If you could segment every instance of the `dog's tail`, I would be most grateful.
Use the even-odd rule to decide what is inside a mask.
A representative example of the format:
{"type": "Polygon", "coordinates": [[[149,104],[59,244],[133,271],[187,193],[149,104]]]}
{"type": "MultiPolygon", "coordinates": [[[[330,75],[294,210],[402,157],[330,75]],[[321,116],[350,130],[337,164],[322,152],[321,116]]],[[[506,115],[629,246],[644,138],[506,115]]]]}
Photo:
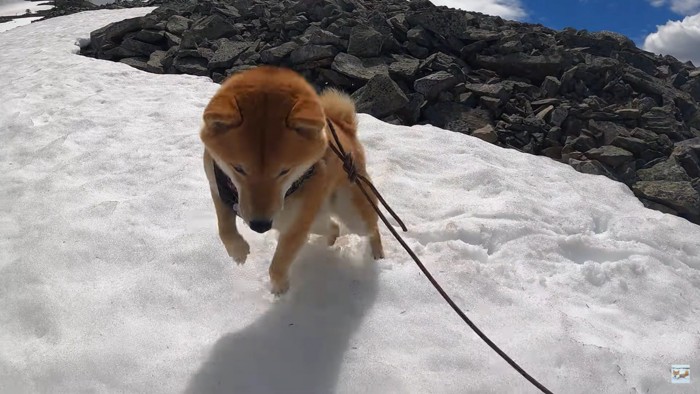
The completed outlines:
{"type": "Polygon", "coordinates": [[[320,96],[321,103],[326,116],[334,122],[342,126],[342,129],[353,134],[356,134],[357,128],[356,107],[353,99],[348,95],[334,88],[328,88],[323,91],[320,96]]]}

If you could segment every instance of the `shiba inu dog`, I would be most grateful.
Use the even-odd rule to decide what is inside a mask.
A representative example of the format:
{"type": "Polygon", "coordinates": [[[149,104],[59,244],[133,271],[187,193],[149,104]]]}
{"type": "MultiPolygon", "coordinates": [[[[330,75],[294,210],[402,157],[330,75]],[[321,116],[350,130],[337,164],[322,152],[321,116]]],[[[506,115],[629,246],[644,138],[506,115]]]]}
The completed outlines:
{"type": "Polygon", "coordinates": [[[328,147],[334,142],[329,137],[328,121],[332,123],[345,150],[351,153],[358,173],[369,178],[365,166],[365,153],[357,137],[356,109],[351,97],[330,88],[320,94],[300,75],[290,69],[262,66],[232,76],[224,82],[205,108],[200,136],[204,146],[204,165],[218,221],[219,236],[228,254],[239,264],[244,263],[250,250],[249,245],[237,230],[236,217],[240,217],[254,232],[263,233],[273,228],[279,232],[278,244],[269,267],[272,292],[279,295],[289,288],[288,270],[310,233],[325,235],[330,246],[334,244],[340,230],[337,220],[344,224],[350,232],[369,236],[372,254],[376,260],[384,257],[376,213],[359,189],[349,181],[341,160],[328,147]]]}

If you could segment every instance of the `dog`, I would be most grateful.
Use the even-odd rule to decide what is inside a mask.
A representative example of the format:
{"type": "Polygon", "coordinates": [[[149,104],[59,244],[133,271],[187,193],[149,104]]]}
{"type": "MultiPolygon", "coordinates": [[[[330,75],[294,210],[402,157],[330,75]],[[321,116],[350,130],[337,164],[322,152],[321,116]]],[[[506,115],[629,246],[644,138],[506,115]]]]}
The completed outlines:
{"type": "MultiPolygon", "coordinates": [[[[280,67],[260,66],[230,76],[215,93],[204,110],[200,138],[204,146],[203,162],[217,218],[219,236],[229,256],[238,264],[243,264],[250,252],[249,244],[238,231],[236,220],[237,216],[258,234],[274,229],[279,232],[278,243],[269,267],[272,294],[281,295],[289,289],[288,270],[311,233],[327,237],[328,245],[333,246],[340,233],[339,221],[352,233],[368,237],[374,260],[384,258],[384,253],[378,226],[378,215],[357,186],[350,181],[341,161],[329,147],[335,140],[330,136],[329,123],[333,125],[344,149],[352,155],[358,173],[370,179],[366,169],[364,149],[357,137],[356,105],[351,97],[335,89],[327,89],[318,94],[305,78],[293,70],[280,67]]],[[[376,196],[371,201],[376,205],[376,196]]]]}

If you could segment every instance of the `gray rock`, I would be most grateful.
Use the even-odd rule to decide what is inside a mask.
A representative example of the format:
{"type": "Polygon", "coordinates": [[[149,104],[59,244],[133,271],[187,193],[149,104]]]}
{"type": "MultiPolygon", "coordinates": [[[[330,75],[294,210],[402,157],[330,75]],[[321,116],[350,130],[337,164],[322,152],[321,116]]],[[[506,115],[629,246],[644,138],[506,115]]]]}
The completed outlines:
{"type": "Polygon", "coordinates": [[[510,95],[511,91],[501,83],[487,84],[473,84],[469,83],[465,85],[466,90],[474,93],[479,96],[484,96],[496,98],[500,100],[506,100],[510,95]]]}
{"type": "Polygon", "coordinates": [[[473,131],[471,135],[478,138],[490,143],[496,143],[498,140],[498,136],[493,126],[489,124],[473,131]]]}
{"type": "Polygon", "coordinates": [[[636,172],[640,181],[677,181],[681,182],[686,181],[691,181],[691,179],[681,166],[680,166],[675,158],[671,158],[646,169],[641,169],[636,172]]]}
{"type": "Polygon", "coordinates": [[[277,65],[281,63],[281,61],[300,46],[296,42],[290,41],[275,47],[264,50],[260,52],[261,60],[263,63],[277,65]]]}
{"type": "Polygon", "coordinates": [[[193,42],[196,45],[206,40],[214,40],[223,37],[229,37],[239,33],[239,30],[231,22],[216,14],[201,18],[194,22],[194,23],[190,29],[184,32],[182,37],[183,41],[182,45],[185,45],[185,41],[189,41],[187,47],[191,47],[193,42]]]}
{"type": "Polygon", "coordinates": [[[147,71],[146,63],[147,59],[142,57],[132,57],[128,58],[124,58],[119,60],[119,62],[123,63],[140,70],[147,71]]]}
{"type": "Polygon", "coordinates": [[[435,99],[441,91],[450,89],[456,85],[459,81],[454,75],[444,71],[440,71],[418,79],[414,83],[414,88],[416,92],[423,94],[427,99],[435,99]]]}
{"type": "Polygon", "coordinates": [[[577,137],[567,137],[565,145],[573,147],[576,151],[581,152],[585,152],[595,148],[596,146],[595,140],[591,136],[581,135],[577,137]]]}
{"type": "Polygon", "coordinates": [[[218,48],[214,53],[209,62],[208,67],[209,69],[224,68],[231,68],[240,55],[254,44],[251,42],[236,42],[228,40],[222,40],[219,44],[218,48]]]}
{"type": "Polygon", "coordinates": [[[333,59],[339,52],[337,48],[331,45],[305,45],[293,50],[290,54],[290,60],[292,64],[299,64],[306,63],[323,59],[333,59]]]}
{"type": "Polygon", "coordinates": [[[332,64],[331,68],[336,71],[350,78],[364,81],[368,81],[377,74],[388,74],[389,72],[387,65],[378,61],[366,60],[362,60],[355,56],[341,52],[336,55],[332,64]]]}
{"type": "Polygon", "coordinates": [[[134,38],[140,41],[147,43],[155,44],[159,44],[165,41],[165,32],[161,31],[149,30],[142,30],[137,32],[134,38]]]}
{"type": "Polygon", "coordinates": [[[545,97],[552,98],[558,95],[561,83],[556,77],[552,76],[546,76],[542,83],[541,88],[545,97]]]}
{"type": "Polygon", "coordinates": [[[410,100],[404,107],[397,112],[400,118],[407,124],[415,124],[418,122],[421,115],[421,110],[427,103],[424,96],[419,93],[411,93],[406,96],[410,100]]]}
{"type": "Polygon", "coordinates": [[[133,38],[127,38],[121,43],[121,47],[127,50],[141,55],[147,58],[154,51],[162,49],[160,46],[140,41],[133,38]]]}
{"type": "Polygon", "coordinates": [[[473,109],[464,105],[452,102],[440,102],[426,107],[424,111],[424,117],[427,122],[437,127],[464,133],[481,128],[494,122],[488,111],[481,109],[473,109]]]}
{"type": "Polygon", "coordinates": [[[576,170],[582,173],[594,175],[601,175],[617,181],[617,177],[613,174],[611,170],[604,165],[596,160],[578,160],[573,158],[568,160],[568,164],[572,166],[576,170]]]}
{"type": "Polygon", "coordinates": [[[697,142],[699,138],[693,139],[677,143],[672,153],[672,155],[684,169],[689,176],[695,178],[700,178],[700,142],[697,142]]]}
{"type": "Polygon", "coordinates": [[[681,214],[688,215],[692,219],[696,220],[700,214],[700,195],[690,182],[658,181],[640,181],[633,185],[632,190],[639,196],[652,201],[669,207],[681,214]]]}
{"type": "Polygon", "coordinates": [[[560,107],[556,107],[552,113],[549,122],[553,125],[559,127],[563,124],[563,122],[567,119],[569,112],[566,108],[560,107]]]}
{"type": "Polygon", "coordinates": [[[351,31],[347,51],[348,54],[359,57],[369,58],[379,56],[382,51],[384,37],[374,29],[368,26],[362,25],[354,27],[351,31]]]}
{"type": "Polygon", "coordinates": [[[626,162],[633,161],[634,157],[632,153],[624,149],[610,145],[606,145],[599,148],[591,149],[585,152],[585,155],[590,158],[613,167],[618,167],[626,162]]]}
{"type": "Polygon", "coordinates": [[[613,140],[611,144],[631,152],[636,156],[640,156],[643,152],[651,149],[651,146],[645,141],[641,139],[633,137],[618,136],[613,140]]]}
{"type": "Polygon", "coordinates": [[[410,13],[406,17],[407,22],[412,25],[418,25],[432,32],[444,37],[452,36],[458,39],[469,39],[473,37],[469,34],[475,28],[471,25],[476,21],[476,17],[468,13],[458,11],[433,8],[428,10],[410,13]]]}
{"type": "Polygon", "coordinates": [[[165,72],[164,61],[165,57],[166,59],[167,52],[160,50],[152,52],[145,66],[145,70],[153,73],[162,74],[165,72]]]}
{"type": "Polygon", "coordinates": [[[389,73],[393,76],[401,78],[410,79],[414,77],[417,73],[420,62],[419,60],[408,56],[395,56],[394,59],[395,61],[389,65],[389,73]]]}
{"type": "Polygon", "coordinates": [[[206,59],[201,57],[176,57],[173,63],[173,67],[177,70],[184,73],[189,74],[201,76],[209,76],[209,72],[207,66],[208,63],[206,59]]]}
{"type": "Polygon", "coordinates": [[[166,26],[167,31],[178,36],[182,35],[189,27],[192,21],[185,17],[178,15],[172,15],[168,20],[166,26]]]}
{"type": "Polygon", "coordinates": [[[320,29],[315,29],[308,35],[309,43],[316,45],[332,45],[337,47],[341,49],[346,49],[348,46],[348,42],[340,37],[328,31],[318,28],[320,29]]]}
{"type": "Polygon", "coordinates": [[[409,100],[399,86],[386,74],[377,74],[368,81],[366,85],[354,93],[352,96],[356,103],[358,112],[367,113],[379,119],[394,113],[409,103],[409,100]]]}
{"type": "Polygon", "coordinates": [[[408,40],[422,46],[427,47],[432,46],[432,38],[430,34],[427,30],[420,26],[417,26],[407,31],[406,35],[408,40]]]}

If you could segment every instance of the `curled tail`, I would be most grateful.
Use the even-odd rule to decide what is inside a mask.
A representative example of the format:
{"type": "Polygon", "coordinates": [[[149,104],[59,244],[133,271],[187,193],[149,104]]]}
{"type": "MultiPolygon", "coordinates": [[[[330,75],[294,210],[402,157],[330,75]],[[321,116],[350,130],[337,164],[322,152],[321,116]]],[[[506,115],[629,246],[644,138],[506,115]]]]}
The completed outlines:
{"type": "Polygon", "coordinates": [[[320,99],[325,115],[335,123],[341,126],[346,132],[350,132],[354,135],[357,131],[357,127],[356,108],[353,99],[348,95],[334,88],[328,88],[323,91],[320,96],[320,99]]]}

